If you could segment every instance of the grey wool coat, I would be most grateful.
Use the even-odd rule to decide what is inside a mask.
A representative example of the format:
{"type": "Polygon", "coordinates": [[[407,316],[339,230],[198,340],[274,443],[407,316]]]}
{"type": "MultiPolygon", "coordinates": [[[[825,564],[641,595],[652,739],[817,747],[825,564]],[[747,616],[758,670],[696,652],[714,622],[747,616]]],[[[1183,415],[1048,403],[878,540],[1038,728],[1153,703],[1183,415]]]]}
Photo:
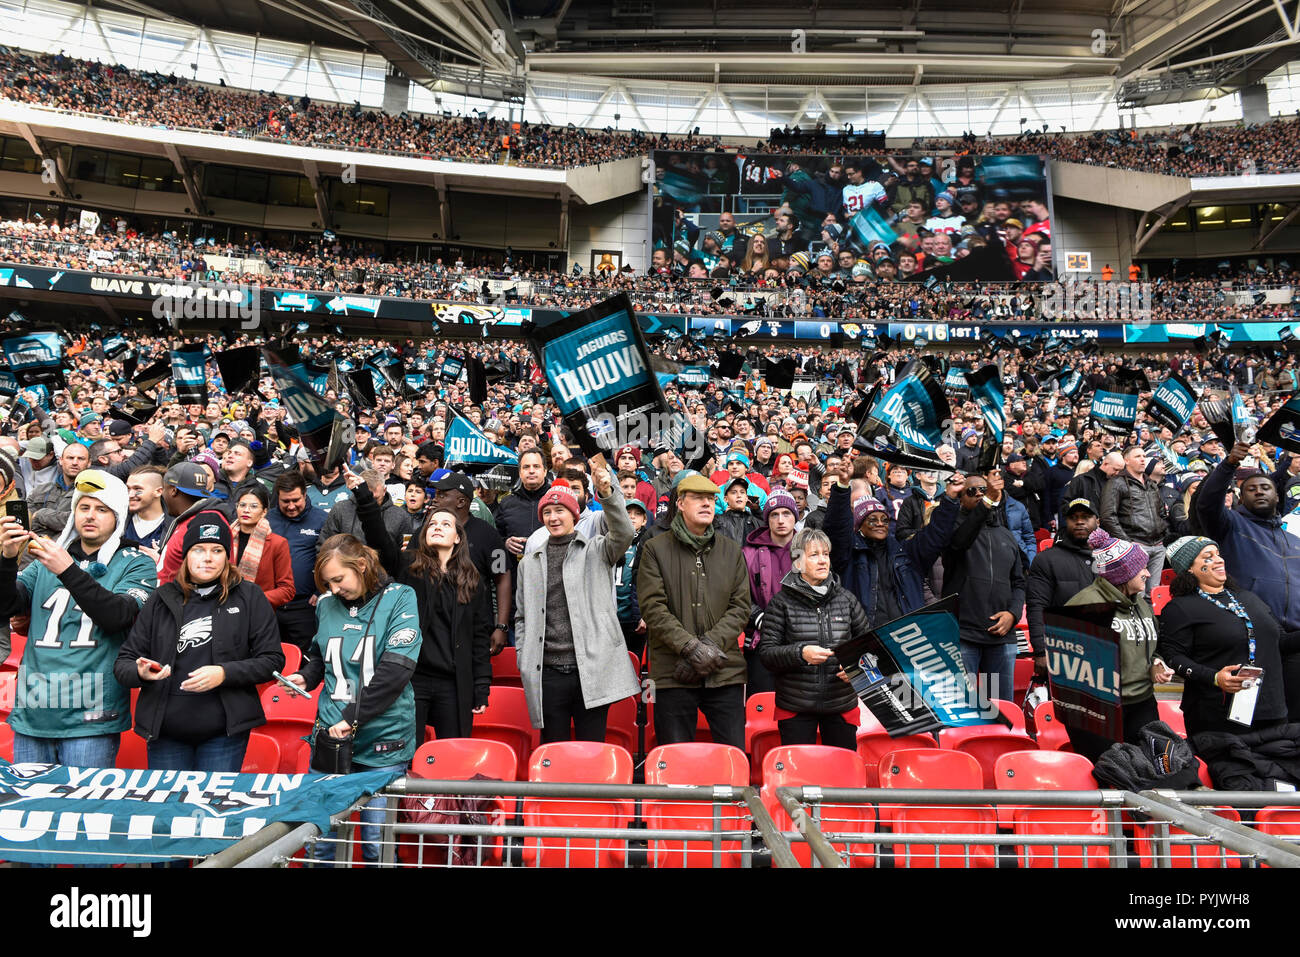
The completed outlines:
{"type": "MultiPolygon", "coordinates": [[[[600,499],[608,532],[588,538],[580,531],[570,544],[563,563],[563,576],[584,704],[587,709],[610,704],[640,692],[640,685],[628,654],[617,615],[613,583],[614,568],[621,563],[634,535],[617,482],[611,482],[610,495],[600,499]]],[[[545,540],[540,547],[525,553],[518,564],[515,603],[515,642],[518,666],[532,724],[536,728],[543,728],[542,695],[543,649],[546,627],[547,564],[545,540]]]]}

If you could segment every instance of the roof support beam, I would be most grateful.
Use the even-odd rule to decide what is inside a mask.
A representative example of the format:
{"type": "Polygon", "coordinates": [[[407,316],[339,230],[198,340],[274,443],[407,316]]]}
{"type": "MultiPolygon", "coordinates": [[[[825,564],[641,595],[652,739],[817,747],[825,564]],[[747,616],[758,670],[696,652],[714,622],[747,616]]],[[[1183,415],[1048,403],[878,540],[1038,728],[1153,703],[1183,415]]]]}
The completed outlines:
{"type": "Polygon", "coordinates": [[[304,175],[312,186],[315,204],[322,229],[332,229],[332,223],[325,186],[318,167],[314,160],[303,160],[302,165],[304,175]]]}
{"type": "Polygon", "coordinates": [[[205,201],[198,187],[196,178],[188,162],[180,153],[176,146],[164,138],[162,145],[175,170],[181,178],[188,197],[196,215],[206,215],[206,206],[205,201]]]}
{"type": "Polygon", "coordinates": [[[43,182],[52,182],[63,199],[73,199],[73,193],[68,181],[68,171],[65,163],[58,151],[47,147],[44,141],[38,137],[27,123],[17,123],[17,127],[24,140],[36,155],[41,158],[42,168],[41,176],[43,182]]]}
{"type": "Polygon", "coordinates": [[[1157,211],[1150,211],[1142,214],[1139,218],[1134,243],[1133,254],[1134,258],[1142,249],[1163,227],[1171,216],[1180,210],[1188,203],[1189,196],[1176,201],[1164,212],[1158,214],[1155,222],[1148,228],[1144,229],[1150,216],[1155,215],[1157,211]]]}
{"type": "Polygon", "coordinates": [[[1300,201],[1291,205],[1281,220],[1274,224],[1266,222],[1261,226],[1260,233],[1252,249],[1261,250],[1279,233],[1293,221],[1297,215],[1300,215],[1300,201]]]}

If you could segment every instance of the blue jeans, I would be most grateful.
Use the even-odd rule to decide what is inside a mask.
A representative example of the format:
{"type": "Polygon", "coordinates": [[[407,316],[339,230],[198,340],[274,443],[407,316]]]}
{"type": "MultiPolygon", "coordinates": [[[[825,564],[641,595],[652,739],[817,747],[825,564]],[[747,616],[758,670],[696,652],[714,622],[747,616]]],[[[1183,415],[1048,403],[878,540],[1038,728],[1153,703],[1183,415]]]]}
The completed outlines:
{"type": "Polygon", "coordinates": [[[15,731],[13,749],[14,763],[30,763],[53,764],[81,768],[114,768],[120,741],[120,733],[68,738],[37,738],[28,736],[15,731]]]}
{"type": "Polygon", "coordinates": [[[242,769],[249,738],[248,731],[234,736],[215,737],[197,744],[179,741],[175,739],[160,738],[147,742],[149,770],[180,770],[233,773],[239,773],[242,769]]]}
{"type": "Polygon", "coordinates": [[[987,714],[992,715],[997,709],[988,702],[992,699],[1014,700],[1014,665],[1017,648],[1015,642],[992,645],[978,644],[962,640],[960,644],[963,664],[969,676],[975,677],[978,705],[987,714]]]}
{"type": "MultiPolygon", "coordinates": [[[[379,845],[381,825],[386,816],[388,801],[385,797],[373,797],[362,809],[360,813],[361,824],[358,830],[362,844],[362,860],[369,865],[379,862],[380,853],[379,845]]],[[[311,847],[311,859],[318,861],[335,861],[336,845],[332,842],[338,838],[337,830],[331,830],[311,847]]],[[[373,771],[395,771],[404,773],[409,769],[406,763],[385,766],[369,767],[354,766],[356,772],[373,771]]]]}

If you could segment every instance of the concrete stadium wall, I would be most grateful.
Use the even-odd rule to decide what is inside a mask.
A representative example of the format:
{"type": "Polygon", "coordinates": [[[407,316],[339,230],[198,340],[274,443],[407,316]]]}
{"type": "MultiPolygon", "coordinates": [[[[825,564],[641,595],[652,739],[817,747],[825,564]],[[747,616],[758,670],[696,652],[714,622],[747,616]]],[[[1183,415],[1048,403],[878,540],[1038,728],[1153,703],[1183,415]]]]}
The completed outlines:
{"type": "Polygon", "coordinates": [[[576,260],[586,272],[591,270],[591,253],[596,250],[622,253],[622,264],[629,264],[640,274],[648,268],[650,259],[647,199],[644,191],[590,206],[571,205],[571,221],[569,239],[569,269],[576,260]]]}

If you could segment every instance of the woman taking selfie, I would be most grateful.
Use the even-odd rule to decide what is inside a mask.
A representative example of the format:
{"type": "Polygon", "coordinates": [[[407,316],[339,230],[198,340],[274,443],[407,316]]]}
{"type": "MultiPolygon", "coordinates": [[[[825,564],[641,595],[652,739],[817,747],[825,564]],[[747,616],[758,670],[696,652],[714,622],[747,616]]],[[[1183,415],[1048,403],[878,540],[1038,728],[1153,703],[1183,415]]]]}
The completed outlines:
{"type": "Polygon", "coordinates": [[[222,513],[208,510],[197,514],[187,527],[183,542],[183,562],[174,580],[159,587],[146,601],[115,661],[114,676],[124,688],[142,688],[135,712],[135,730],[147,741],[149,770],[191,770],[238,773],[243,764],[250,729],[266,723],[256,685],[272,680],[272,674],[285,664],[275,615],[261,588],[244,579],[231,560],[231,532],[222,513]]]}
{"type": "Polygon", "coordinates": [[[454,513],[446,510],[432,510],[406,550],[400,550],[392,536],[386,533],[380,509],[368,487],[357,475],[346,476],[357,503],[357,514],[367,541],[378,543],[379,562],[394,578],[414,591],[419,609],[419,621],[423,638],[412,682],[415,699],[416,731],[422,736],[425,725],[433,725],[437,738],[471,737],[474,714],[481,714],[486,708],[491,682],[490,644],[494,625],[488,584],[470,559],[468,533],[454,513]]]}
{"type": "Polygon", "coordinates": [[[1171,599],[1162,609],[1157,653],[1184,682],[1182,709],[1189,738],[1204,732],[1225,732],[1238,735],[1285,722],[1287,715],[1282,679],[1279,626],[1265,602],[1230,579],[1216,543],[1209,538],[1186,536],[1169,545],[1168,560],[1177,574],[1170,586],[1171,599]]]}
{"type": "MultiPolygon", "coordinates": [[[[321,546],[314,569],[316,587],[322,594],[316,605],[317,631],[301,671],[288,679],[309,692],[325,681],[319,699],[312,769],[324,770],[320,737],[325,734],[335,742],[351,741],[350,757],[327,770],[344,773],[378,770],[402,773],[410,762],[418,742],[411,678],[420,652],[421,641],[416,598],[410,587],[387,581],[375,551],[348,534],[331,535],[321,546]]],[[[378,833],[387,803],[378,797],[361,811],[364,861],[378,861],[378,833]]],[[[334,859],[334,843],[322,840],[312,847],[315,859],[334,859]]]]}
{"type": "Polygon", "coordinates": [[[240,490],[236,505],[237,522],[232,541],[235,561],[243,578],[254,583],[264,592],[273,609],[277,609],[294,599],[295,587],[288,540],[272,531],[266,516],[269,509],[269,495],[264,487],[255,483],[240,490]]]}

